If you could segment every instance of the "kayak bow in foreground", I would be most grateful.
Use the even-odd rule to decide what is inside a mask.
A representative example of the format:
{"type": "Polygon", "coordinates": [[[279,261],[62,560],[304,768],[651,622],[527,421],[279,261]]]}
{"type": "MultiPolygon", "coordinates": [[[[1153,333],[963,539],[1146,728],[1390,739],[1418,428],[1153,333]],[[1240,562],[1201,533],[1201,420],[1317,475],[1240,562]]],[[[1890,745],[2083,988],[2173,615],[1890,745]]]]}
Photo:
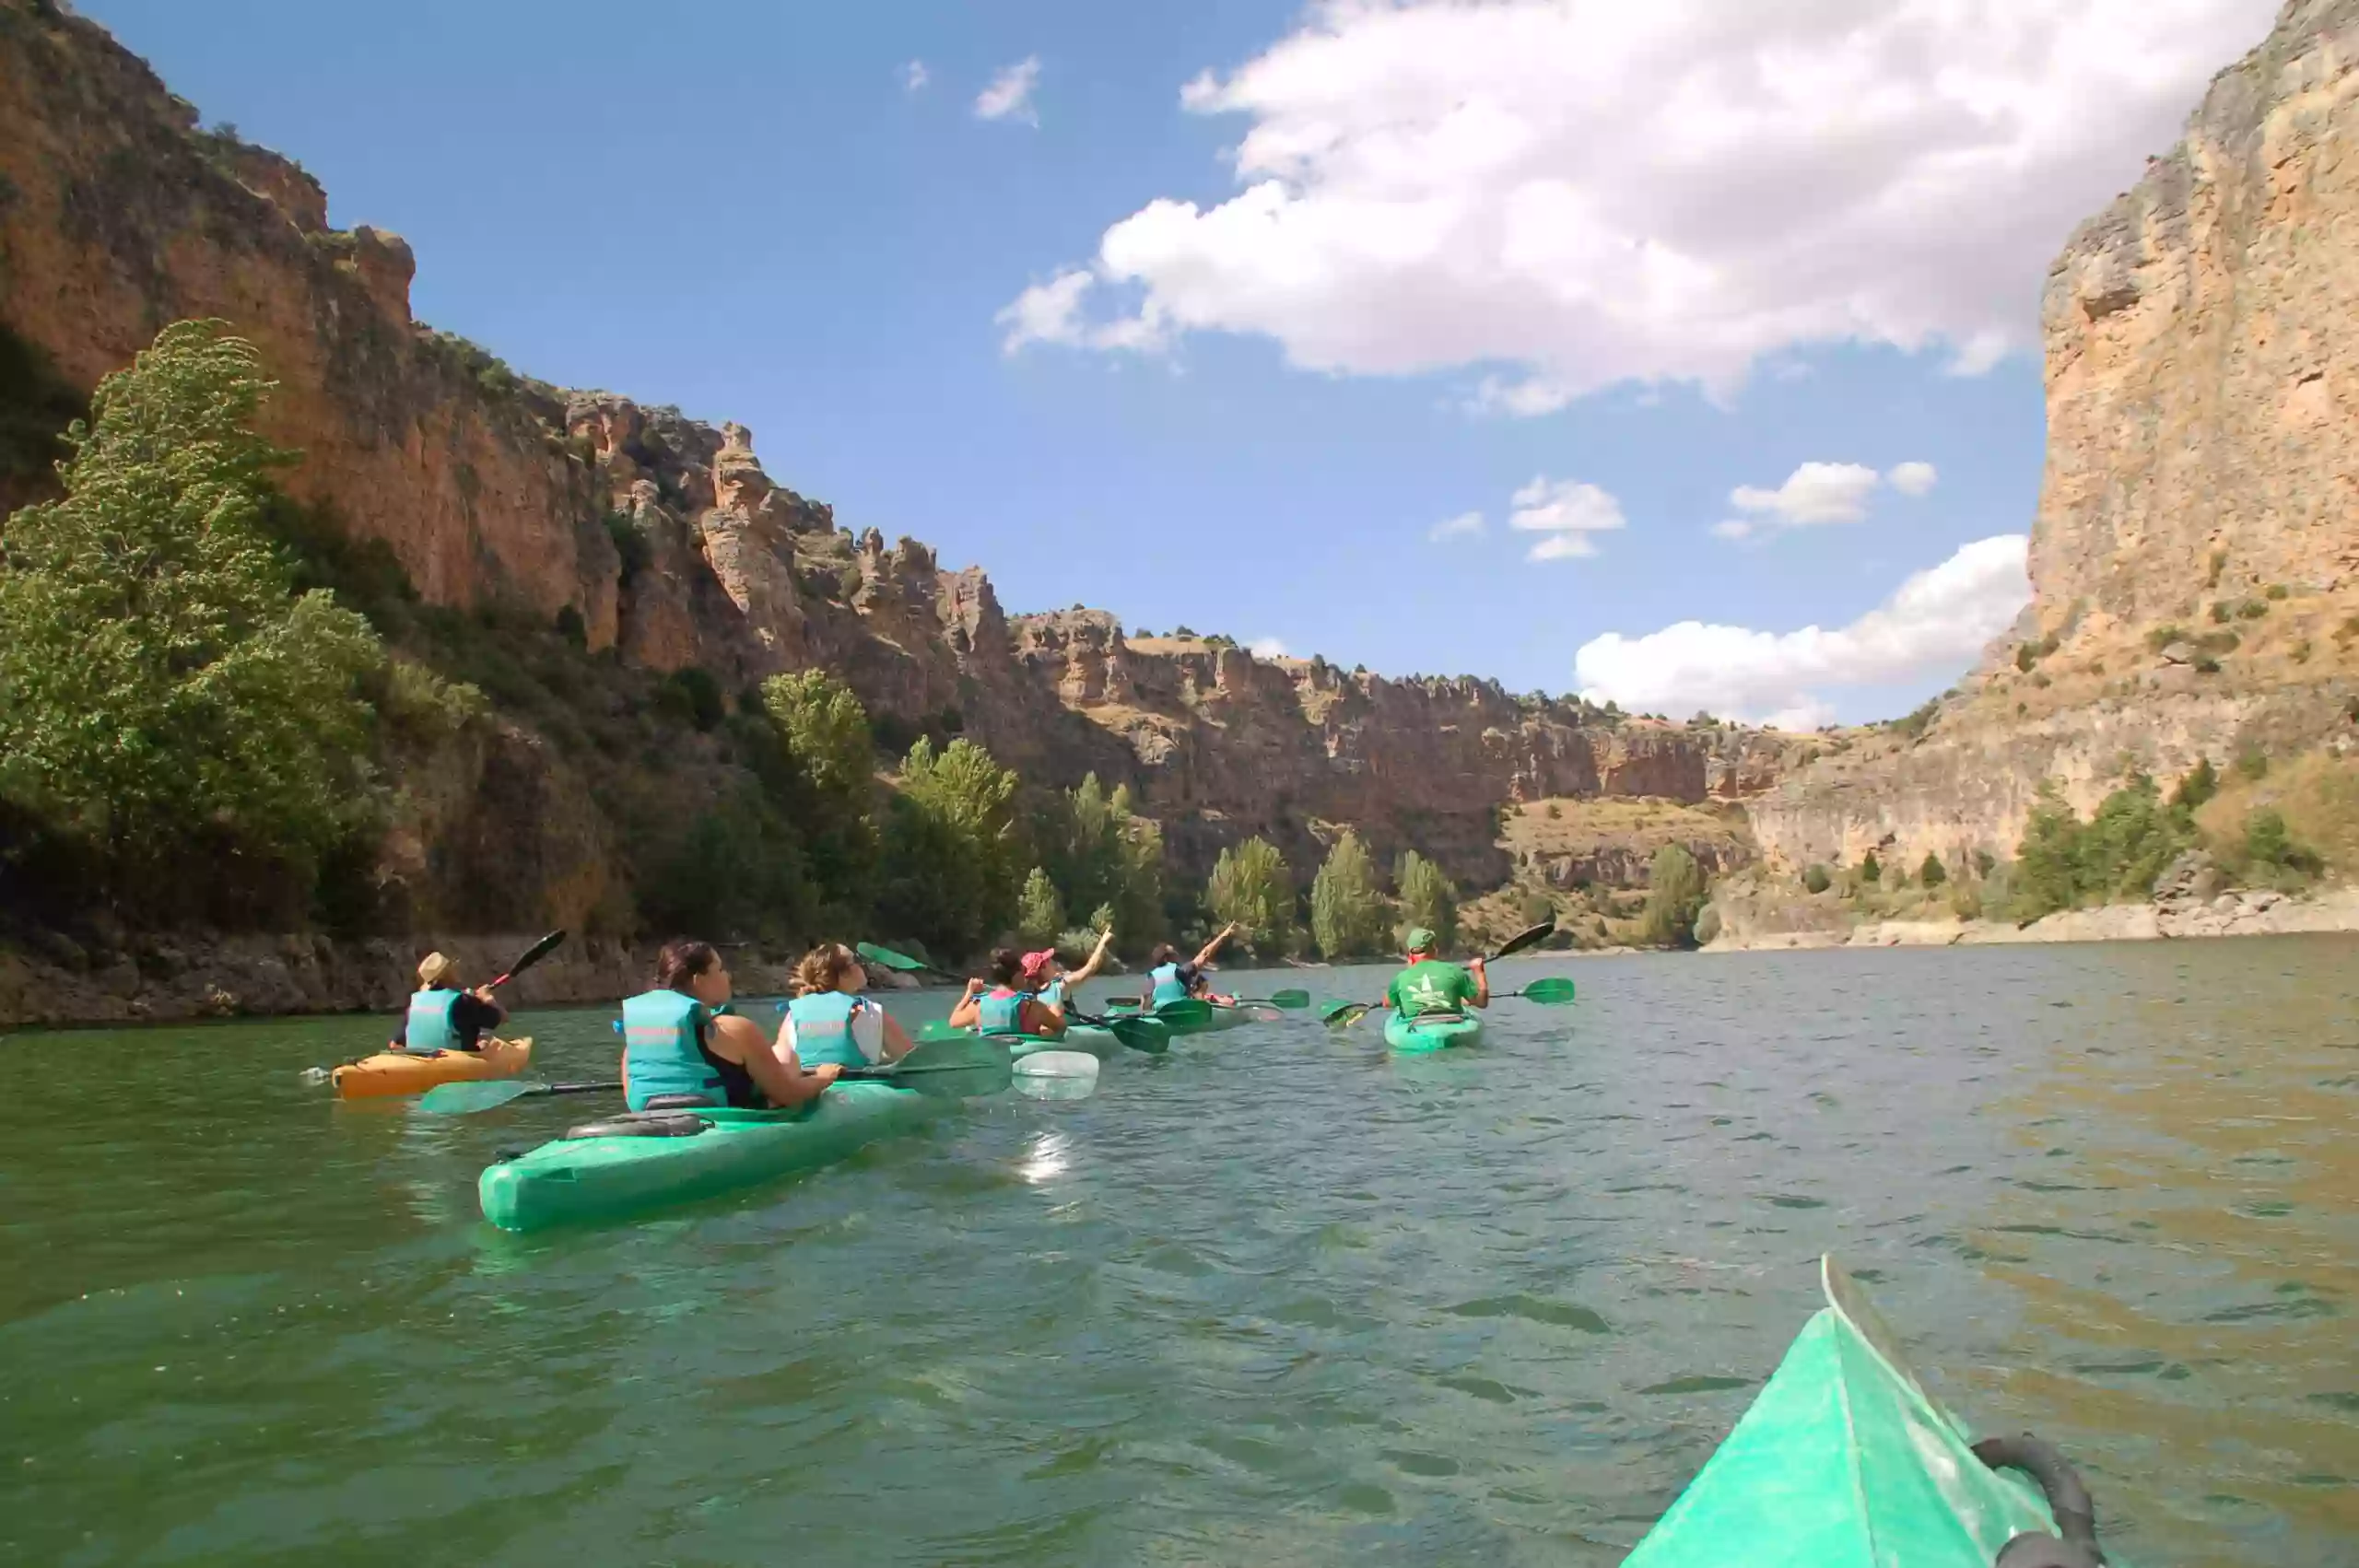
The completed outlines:
{"type": "Polygon", "coordinates": [[[2093,1511],[2077,1476],[2051,1447],[2028,1435],[1976,1442],[1909,1372],[1895,1341],[1849,1278],[1830,1256],[1821,1260],[1827,1307],[1812,1316],[1745,1415],[1667,1513],[1625,1562],[1624,1568],[2101,1568],[2093,1511]]]}

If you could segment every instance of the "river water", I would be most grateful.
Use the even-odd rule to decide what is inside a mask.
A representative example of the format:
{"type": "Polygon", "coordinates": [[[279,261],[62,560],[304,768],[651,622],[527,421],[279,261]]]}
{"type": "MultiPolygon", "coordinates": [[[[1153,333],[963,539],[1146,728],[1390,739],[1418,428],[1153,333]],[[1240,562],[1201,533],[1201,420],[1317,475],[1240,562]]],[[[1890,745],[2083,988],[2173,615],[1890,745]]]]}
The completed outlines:
{"type": "MultiPolygon", "coordinates": [[[[2142,1565],[2359,1564],[2359,945],[2344,937],[1507,963],[1502,982],[1570,973],[1583,994],[1569,1009],[1500,1002],[1481,1051],[1392,1060],[1368,1024],[1339,1041],[1304,1020],[1182,1042],[1167,1059],[1115,1059],[1086,1103],[994,1099],[806,1178],[624,1225],[517,1239],[479,1221],[474,1178],[497,1149],[561,1131],[588,1103],[541,1100],[469,1119],[332,1103],[298,1075],[381,1039],[381,1022],[345,1018],[11,1036],[0,1054],[0,1562],[33,1563],[739,1564],[1614,1563],[1708,1456],[1816,1304],[1813,1258],[1833,1249],[1868,1285],[1939,1394],[1980,1429],[2033,1429],[2060,1443],[2090,1477],[2111,1548],[2142,1565]]],[[[604,1012],[531,1015],[546,1076],[604,1076],[616,1053],[604,1012]]],[[[1371,995],[1382,972],[1310,971],[1260,980],[1371,995]]],[[[911,1022],[947,1008],[930,993],[894,1001],[911,1022]]]]}

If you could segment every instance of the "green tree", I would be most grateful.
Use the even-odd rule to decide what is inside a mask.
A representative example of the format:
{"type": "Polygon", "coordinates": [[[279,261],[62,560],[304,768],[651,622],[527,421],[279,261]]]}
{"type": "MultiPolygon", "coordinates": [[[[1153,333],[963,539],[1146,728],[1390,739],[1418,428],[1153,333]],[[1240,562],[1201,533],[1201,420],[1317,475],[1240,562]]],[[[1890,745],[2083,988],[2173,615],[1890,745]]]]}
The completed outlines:
{"type": "Polygon", "coordinates": [[[1216,923],[1236,923],[1239,941],[1257,953],[1284,952],[1294,935],[1297,897],[1288,867],[1276,847],[1257,836],[1221,852],[1207,887],[1206,903],[1216,923]]]}
{"type": "Polygon", "coordinates": [[[1121,951],[1137,954],[1161,936],[1164,924],[1163,844],[1155,823],[1135,816],[1126,785],[1107,793],[1093,772],[1073,790],[1053,801],[1036,821],[1034,830],[1043,866],[1075,907],[1108,906],[1115,911],[1114,926],[1121,951]]]}
{"type": "Polygon", "coordinates": [[[1929,851],[1919,868],[1919,880],[1923,886],[1929,889],[1942,885],[1947,879],[1947,870],[1936,853],[1929,851]]]}
{"type": "Polygon", "coordinates": [[[2010,883],[2012,907],[2018,919],[2032,919],[2077,905],[2080,822],[2052,779],[2042,783],[2029,815],[2010,883]]]}
{"type": "Polygon", "coordinates": [[[895,935],[914,935],[939,953],[964,954],[975,953],[1015,919],[1018,888],[1014,859],[1013,801],[1018,782],[1015,774],[1000,766],[982,747],[961,738],[937,753],[929,739],[920,738],[906,758],[884,827],[877,916],[895,935]]]}
{"type": "Polygon", "coordinates": [[[1045,871],[1036,866],[1030,871],[1019,895],[1015,929],[1028,948],[1050,945],[1063,929],[1064,916],[1063,901],[1045,871]]]}
{"type": "Polygon", "coordinates": [[[1873,885],[1881,883],[1882,874],[1881,863],[1872,848],[1864,857],[1860,871],[1860,880],[1867,884],[1873,885]]]}
{"type": "Polygon", "coordinates": [[[1649,895],[1640,928],[1644,940],[1654,945],[1689,946],[1696,941],[1695,927],[1706,897],[1706,877],[1693,855],[1683,847],[1672,843],[1658,849],[1650,864],[1649,895]]]}
{"type": "Polygon", "coordinates": [[[878,865],[875,763],[867,715],[855,694],[837,677],[816,669],[769,677],[760,687],[762,708],[784,743],[791,765],[790,806],[803,831],[811,874],[840,919],[858,924],[872,905],[878,865]]]}
{"type": "Polygon", "coordinates": [[[91,850],[120,883],[180,865],[272,861],[307,890],[321,856],[373,822],[377,800],[365,760],[370,712],[357,685],[383,658],[370,625],[323,591],[294,594],[291,565],[262,530],[271,470],[292,460],[250,428],[270,390],[253,346],[209,320],[169,325],[129,369],[107,377],[65,437],[62,500],[18,510],[0,534],[0,796],[52,832],[91,850]]]}
{"type": "Polygon", "coordinates": [[[1457,931],[1457,891],[1437,864],[1413,849],[1403,853],[1396,867],[1395,883],[1403,928],[1423,927],[1435,932],[1440,950],[1446,954],[1454,948],[1457,931]]]}
{"type": "Polygon", "coordinates": [[[1356,835],[1347,829],[1337,839],[1313,880],[1310,896],[1312,933],[1321,955],[1331,960],[1369,954],[1380,951],[1388,914],[1375,865],[1356,835]]]}
{"type": "Polygon", "coordinates": [[[1833,881],[1828,867],[1821,863],[1812,863],[1804,872],[1802,879],[1806,891],[1813,895],[1825,893],[1833,881]]]}

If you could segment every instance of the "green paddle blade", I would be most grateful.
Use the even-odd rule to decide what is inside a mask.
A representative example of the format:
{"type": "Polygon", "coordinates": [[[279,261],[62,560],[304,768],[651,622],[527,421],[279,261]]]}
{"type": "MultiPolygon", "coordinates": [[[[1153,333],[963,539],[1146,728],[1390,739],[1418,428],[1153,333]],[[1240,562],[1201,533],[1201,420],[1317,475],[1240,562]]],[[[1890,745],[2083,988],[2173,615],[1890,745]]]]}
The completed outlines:
{"type": "Polygon", "coordinates": [[[1492,959],[1503,958],[1526,950],[1547,939],[1555,930],[1555,921],[1550,919],[1528,928],[1512,937],[1491,955],[1492,959]]]}
{"type": "Polygon", "coordinates": [[[521,1098],[594,1093],[620,1093],[624,1086],[620,1082],[552,1083],[525,1080],[451,1082],[428,1090],[417,1102],[419,1110],[438,1115],[467,1115],[493,1109],[521,1098]]]}
{"type": "Polygon", "coordinates": [[[888,1082],[938,1098],[968,1098],[1004,1092],[1012,1081],[1012,1055],[1004,1039],[964,1034],[957,1037],[922,1041],[897,1062],[876,1067],[845,1070],[839,1079],[888,1082]]]}
{"type": "Polygon", "coordinates": [[[1169,1050],[1169,1028],[1160,1020],[1151,1021],[1133,1015],[1107,1019],[1105,1024],[1122,1046],[1150,1054],[1164,1054],[1169,1050]]]}
{"type": "Polygon", "coordinates": [[[1331,1027],[1343,1027],[1357,1022],[1359,1018],[1382,1004],[1350,1001],[1336,1001],[1329,1004],[1321,1012],[1321,1022],[1331,1027]]]}
{"type": "Polygon", "coordinates": [[[1209,1022],[1214,1014],[1211,1005],[1196,998],[1184,998],[1157,1007],[1152,1015],[1170,1025],[1201,1025],[1209,1022]]]}
{"type": "Polygon", "coordinates": [[[1308,991],[1301,989],[1282,989],[1266,998],[1239,998],[1238,1005],[1268,1006],[1281,1009],[1297,1010],[1308,1008],[1310,1000],[1308,991]]]}
{"type": "Polygon", "coordinates": [[[886,968],[907,973],[929,969],[929,965],[910,957],[869,942],[856,944],[855,952],[863,958],[875,963],[886,968]]]}
{"type": "Polygon", "coordinates": [[[1576,1000],[1576,983],[1568,977],[1553,977],[1535,981],[1518,993],[1522,999],[1551,1005],[1568,1003],[1576,1000]]]}

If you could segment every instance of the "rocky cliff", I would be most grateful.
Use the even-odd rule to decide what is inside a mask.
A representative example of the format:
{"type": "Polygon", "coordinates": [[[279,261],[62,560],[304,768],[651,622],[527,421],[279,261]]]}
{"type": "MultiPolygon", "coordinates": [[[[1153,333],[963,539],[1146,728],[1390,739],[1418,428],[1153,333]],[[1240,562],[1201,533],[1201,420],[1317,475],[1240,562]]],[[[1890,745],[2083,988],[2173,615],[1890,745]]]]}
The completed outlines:
{"type": "Polygon", "coordinates": [[[2167,778],[2208,758],[2352,746],[2359,733],[2359,0],[2292,0],[2262,46],[2215,78],[2177,146],[2152,160],[2140,184],[2075,232],[2049,274],[2043,300],[2049,451],[2029,558],[2036,599],[2022,623],[1920,732],[1866,739],[1782,782],[1753,805],[1755,832],[1772,863],[1791,867],[1878,850],[1901,864],[1979,848],[2012,854],[2040,782],[2052,778],[2084,813],[2138,766],[2167,778]]]}
{"type": "MultiPolygon", "coordinates": [[[[1515,696],[1485,680],[1395,681],[1203,640],[1127,639],[1110,617],[1085,611],[1010,621],[980,569],[945,570],[924,544],[854,532],[765,474],[744,427],[709,425],[606,392],[568,392],[522,377],[479,348],[413,321],[407,296],[416,261],[405,241],[370,228],[329,229],[324,192],[297,163],[216,131],[99,27],[43,0],[0,0],[0,324],[68,389],[88,390],[175,318],[220,317],[257,344],[278,383],[264,433],[304,455],[287,483],[352,540],[382,544],[425,604],[469,609],[487,622],[552,628],[650,672],[701,668],[729,695],[770,673],[819,665],[840,673],[890,723],[969,734],[1038,786],[1069,786],[1087,772],[1131,785],[1143,813],[1161,818],[1180,877],[1200,880],[1221,847],[1257,831],[1274,837],[1302,866],[1338,824],[1357,825],[1380,852],[1420,847],[1471,886],[1506,875],[1496,813],[1511,802],[1559,796],[1647,795],[1694,802],[1756,795],[1814,744],[1813,739],[1625,720],[1580,705],[1515,696]]],[[[393,837],[391,871],[417,887],[412,920],[463,930],[469,907],[431,883],[433,867],[498,851],[510,871],[491,930],[611,907],[616,826],[585,747],[541,743],[558,721],[493,690],[500,723],[393,837]]],[[[611,682],[595,696],[609,709],[626,698],[611,682]]]]}

